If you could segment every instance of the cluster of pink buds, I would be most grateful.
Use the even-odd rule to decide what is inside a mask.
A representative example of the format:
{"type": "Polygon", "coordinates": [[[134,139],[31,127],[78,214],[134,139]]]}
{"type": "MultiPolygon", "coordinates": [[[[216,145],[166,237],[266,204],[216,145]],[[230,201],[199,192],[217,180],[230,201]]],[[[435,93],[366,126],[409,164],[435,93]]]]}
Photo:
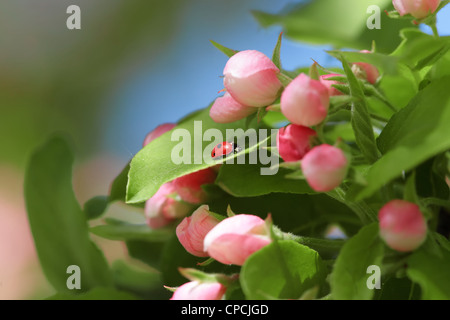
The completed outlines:
{"type": "MultiPolygon", "coordinates": [[[[281,71],[268,57],[259,51],[247,50],[234,54],[228,61],[223,71],[224,77],[225,95],[216,99],[210,110],[210,116],[215,122],[222,123],[234,122],[246,117],[255,112],[257,107],[266,107],[280,97],[280,108],[281,112],[291,124],[279,130],[277,137],[277,146],[280,157],[286,162],[301,161],[301,165],[305,178],[313,189],[320,192],[327,192],[337,187],[345,179],[349,165],[349,161],[343,151],[336,147],[328,145],[314,147],[320,142],[313,127],[320,125],[327,117],[331,96],[343,95],[334,85],[342,83],[330,78],[341,76],[337,74],[325,74],[316,80],[305,74],[300,74],[284,88],[279,79],[281,71]]],[[[367,63],[355,62],[351,66],[356,76],[373,84],[378,80],[379,73],[377,68],[367,63]]],[[[362,53],[370,52],[363,49],[362,53]]]]}
{"type": "Polygon", "coordinates": [[[342,150],[336,147],[325,144],[314,146],[317,134],[310,126],[317,125],[324,121],[327,116],[330,96],[340,94],[338,90],[331,86],[337,82],[327,79],[337,74],[322,76],[320,80],[314,80],[304,74],[300,74],[284,90],[281,97],[281,111],[292,124],[278,130],[277,145],[280,157],[286,162],[300,161],[304,176],[311,187],[317,192],[327,192],[339,186],[346,176],[349,165],[349,161],[342,150]]]}
{"type": "Polygon", "coordinates": [[[281,72],[267,56],[260,52],[255,50],[247,50],[236,53],[228,60],[223,71],[224,77],[223,82],[226,92],[225,96],[217,98],[210,110],[210,116],[215,122],[222,123],[226,123],[240,120],[257,111],[257,107],[264,107],[270,105],[277,97],[282,86],[276,75],[281,72]]]}
{"type": "MultiPolygon", "coordinates": [[[[190,216],[185,218],[178,226],[176,232],[179,241],[188,252],[199,257],[210,257],[224,264],[232,264],[242,266],[245,262],[252,254],[266,246],[272,242],[269,229],[269,225],[266,221],[255,215],[243,214],[234,215],[224,219],[218,219],[217,216],[208,210],[208,206],[204,205],[199,208],[190,216]]],[[[226,291],[227,287],[223,282],[218,281],[214,281],[214,277],[206,277],[206,281],[199,279],[192,279],[193,281],[184,284],[176,289],[172,298],[174,300],[191,300],[195,299],[206,300],[217,300],[222,299],[226,291]]],[[[268,221],[272,221],[269,215],[268,221]]]]}
{"type": "MultiPolygon", "coordinates": [[[[145,213],[148,225],[154,229],[163,227],[170,223],[176,219],[184,217],[191,213],[195,205],[201,204],[207,199],[207,195],[202,188],[202,185],[214,183],[217,174],[213,168],[206,168],[177,178],[162,185],[158,190],[145,204],[145,213]]],[[[144,147],[152,141],[168,131],[174,128],[175,124],[168,123],[159,126],[147,135],[144,141],[144,147]]]]}
{"type": "Polygon", "coordinates": [[[193,213],[191,217],[186,217],[178,226],[176,232],[178,239],[185,249],[192,254],[199,257],[205,257],[209,256],[224,264],[228,264],[243,265],[250,255],[272,242],[266,221],[255,215],[243,214],[235,215],[224,219],[220,221],[217,216],[210,212],[207,206],[203,205],[193,213]]]}

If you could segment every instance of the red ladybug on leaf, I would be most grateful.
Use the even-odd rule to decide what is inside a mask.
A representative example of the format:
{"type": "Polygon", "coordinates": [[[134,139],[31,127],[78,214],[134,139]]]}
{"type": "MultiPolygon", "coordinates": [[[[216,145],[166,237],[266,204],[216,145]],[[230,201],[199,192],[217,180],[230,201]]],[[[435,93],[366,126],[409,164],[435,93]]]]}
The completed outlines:
{"type": "Polygon", "coordinates": [[[225,157],[230,154],[232,153],[236,153],[242,150],[236,143],[232,142],[225,142],[227,141],[220,143],[214,147],[211,153],[211,157],[216,160],[225,157]]]}

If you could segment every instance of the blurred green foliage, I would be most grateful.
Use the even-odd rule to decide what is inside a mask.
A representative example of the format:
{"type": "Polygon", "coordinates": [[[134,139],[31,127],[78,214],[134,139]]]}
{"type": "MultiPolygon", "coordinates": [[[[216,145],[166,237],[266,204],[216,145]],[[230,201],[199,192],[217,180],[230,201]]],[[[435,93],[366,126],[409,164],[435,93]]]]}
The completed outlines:
{"type": "Polygon", "coordinates": [[[31,149],[39,143],[50,133],[63,130],[72,136],[78,148],[78,155],[82,156],[100,146],[102,119],[107,112],[104,99],[105,93],[111,92],[136,68],[143,59],[149,60],[164,52],[165,47],[170,41],[176,29],[179,16],[186,4],[180,0],[159,0],[96,1],[94,5],[91,1],[78,1],[81,11],[81,30],[68,30],[66,26],[67,8],[73,1],[1,1],[0,6],[0,103],[0,161],[12,163],[22,168],[31,149]]]}

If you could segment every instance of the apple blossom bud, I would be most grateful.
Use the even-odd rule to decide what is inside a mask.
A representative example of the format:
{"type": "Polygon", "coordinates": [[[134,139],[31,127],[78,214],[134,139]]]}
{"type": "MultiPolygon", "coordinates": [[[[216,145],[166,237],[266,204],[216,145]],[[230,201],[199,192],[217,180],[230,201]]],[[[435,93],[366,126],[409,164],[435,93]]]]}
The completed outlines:
{"type": "Polygon", "coordinates": [[[180,196],[182,200],[194,204],[199,204],[207,200],[207,196],[206,192],[202,189],[202,185],[206,184],[210,184],[214,183],[217,175],[216,171],[211,168],[206,168],[177,178],[173,180],[173,185],[176,193],[180,196]]]}
{"type": "MultiPolygon", "coordinates": [[[[372,84],[375,84],[380,74],[377,68],[374,66],[368,63],[361,62],[357,62],[352,64],[352,70],[355,75],[359,78],[367,81],[372,84]]],[[[362,50],[361,53],[371,53],[370,51],[366,50],[362,50]]]]}
{"type": "Polygon", "coordinates": [[[424,18],[430,14],[435,12],[439,5],[441,0],[392,0],[394,7],[402,17],[407,14],[411,14],[414,18],[420,19],[424,18]]]}
{"type": "Polygon", "coordinates": [[[227,288],[223,284],[216,282],[208,282],[192,281],[182,285],[176,289],[173,295],[170,300],[221,300],[225,293],[227,288]]]}
{"type": "Polygon", "coordinates": [[[213,104],[210,109],[210,116],[215,122],[220,123],[228,123],[236,121],[245,118],[251,114],[257,111],[257,109],[253,107],[244,106],[238,102],[227,92],[224,96],[217,98],[213,104]]]}
{"type": "Polygon", "coordinates": [[[425,240],[427,235],[427,225],[422,213],[417,205],[403,200],[392,200],[381,208],[378,215],[380,226],[380,237],[386,242],[388,246],[397,251],[406,252],[412,251],[419,247],[425,240]]]}
{"type": "Polygon", "coordinates": [[[207,233],[215,226],[219,223],[219,220],[210,214],[208,205],[202,205],[190,216],[183,219],[176,229],[176,234],[180,242],[186,250],[194,256],[203,257],[207,257],[208,253],[204,251],[203,241],[207,233]]]}
{"type": "Polygon", "coordinates": [[[293,80],[284,90],[281,97],[281,110],[284,116],[291,122],[298,125],[311,126],[319,124],[326,118],[329,106],[329,93],[327,87],[318,80],[314,80],[302,73],[293,80]]]}
{"type": "Polygon", "coordinates": [[[204,240],[204,249],[211,257],[224,264],[228,264],[243,265],[247,258],[252,254],[272,242],[264,220],[257,216],[245,214],[238,214],[225,219],[215,226],[206,236],[204,240]]]}
{"type": "Polygon", "coordinates": [[[311,149],[302,159],[301,166],[303,173],[308,183],[315,191],[322,192],[330,191],[339,186],[346,176],[349,166],[349,162],[343,151],[336,147],[326,144],[322,144],[311,149]]]}
{"type": "Polygon", "coordinates": [[[173,123],[164,123],[166,124],[162,124],[155,128],[154,130],[147,134],[146,138],[145,138],[143,143],[143,147],[150,143],[152,141],[160,136],[164,133],[171,130],[172,129],[177,125],[173,123]]]}
{"type": "Polygon", "coordinates": [[[248,50],[238,52],[229,59],[224,69],[224,85],[228,93],[237,101],[243,105],[255,107],[263,107],[269,105],[275,100],[282,85],[276,76],[280,71],[271,60],[267,56],[260,52],[255,50],[248,50]]]}
{"type": "Polygon", "coordinates": [[[277,143],[278,151],[280,156],[285,162],[296,161],[301,160],[308,151],[310,151],[312,143],[312,139],[317,135],[315,131],[312,128],[291,124],[287,126],[279,129],[277,135],[277,143]]]}
{"type": "Polygon", "coordinates": [[[445,178],[445,180],[446,182],[450,189],[450,179],[447,175],[445,178]]]}
{"type": "Polygon", "coordinates": [[[169,182],[162,185],[159,189],[150,199],[146,201],[145,208],[145,215],[147,219],[147,224],[154,229],[160,228],[172,222],[174,219],[183,217],[190,213],[192,209],[192,206],[181,201],[174,199],[176,192],[172,182],[169,182]]]}
{"type": "Polygon", "coordinates": [[[322,84],[326,86],[329,92],[329,95],[332,96],[343,95],[343,93],[334,87],[333,86],[333,85],[338,84],[342,84],[342,83],[335,80],[329,80],[327,79],[333,77],[342,76],[339,74],[324,74],[326,75],[321,75],[319,79],[322,84]]]}

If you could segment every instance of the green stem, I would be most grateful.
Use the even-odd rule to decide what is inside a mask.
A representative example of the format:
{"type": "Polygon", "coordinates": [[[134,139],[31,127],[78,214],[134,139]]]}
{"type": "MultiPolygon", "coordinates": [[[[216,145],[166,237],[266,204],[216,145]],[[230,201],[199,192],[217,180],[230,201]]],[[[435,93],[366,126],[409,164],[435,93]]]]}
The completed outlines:
{"type": "Polygon", "coordinates": [[[292,240],[309,247],[317,251],[339,251],[345,243],[347,241],[343,240],[324,239],[305,237],[296,235],[289,233],[283,233],[283,239],[288,240],[292,240]]]}
{"type": "Polygon", "coordinates": [[[422,199],[422,203],[426,206],[434,205],[447,208],[448,209],[450,209],[450,201],[429,197],[431,198],[426,198],[422,199]]]}
{"type": "Polygon", "coordinates": [[[396,107],[391,104],[382,93],[379,92],[376,88],[371,85],[369,86],[365,86],[365,92],[373,96],[382,102],[394,112],[396,112],[398,111],[396,107]]]}
{"type": "Polygon", "coordinates": [[[338,188],[326,193],[327,195],[349,207],[359,218],[364,225],[368,224],[372,222],[377,221],[377,213],[371,208],[363,201],[359,202],[354,202],[349,200],[345,198],[345,192],[342,188],[338,187],[338,188]]]}
{"type": "Polygon", "coordinates": [[[371,113],[370,112],[370,117],[375,120],[376,120],[387,123],[390,120],[388,119],[387,119],[381,116],[371,113]]]}
{"type": "Polygon", "coordinates": [[[438,30],[436,24],[433,24],[430,26],[432,30],[435,37],[438,38],[439,38],[439,35],[438,30]]]}

